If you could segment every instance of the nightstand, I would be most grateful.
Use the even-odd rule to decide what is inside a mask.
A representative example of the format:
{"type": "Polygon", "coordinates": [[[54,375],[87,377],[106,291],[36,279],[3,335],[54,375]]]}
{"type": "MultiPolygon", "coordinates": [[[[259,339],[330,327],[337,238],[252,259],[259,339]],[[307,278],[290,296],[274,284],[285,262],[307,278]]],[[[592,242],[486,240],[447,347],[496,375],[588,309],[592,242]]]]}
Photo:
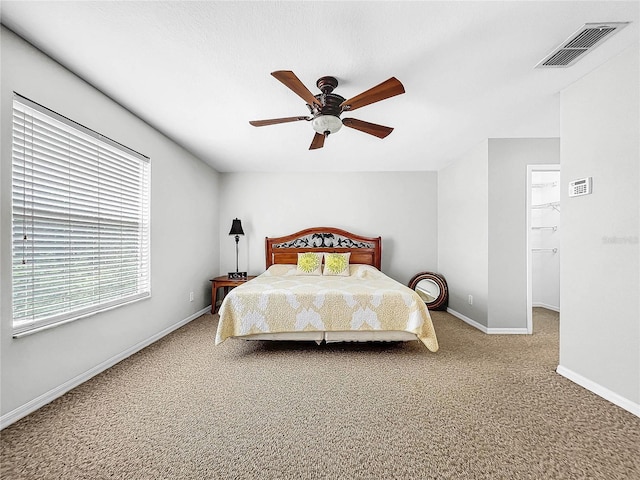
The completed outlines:
{"type": "Polygon", "coordinates": [[[211,292],[212,304],[211,312],[213,315],[216,311],[217,291],[219,288],[223,288],[223,295],[221,300],[225,298],[223,297],[233,288],[243,284],[252,279],[257,278],[254,276],[248,276],[246,280],[229,279],[227,275],[223,275],[210,280],[212,283],[212,294],[211,292]]]}

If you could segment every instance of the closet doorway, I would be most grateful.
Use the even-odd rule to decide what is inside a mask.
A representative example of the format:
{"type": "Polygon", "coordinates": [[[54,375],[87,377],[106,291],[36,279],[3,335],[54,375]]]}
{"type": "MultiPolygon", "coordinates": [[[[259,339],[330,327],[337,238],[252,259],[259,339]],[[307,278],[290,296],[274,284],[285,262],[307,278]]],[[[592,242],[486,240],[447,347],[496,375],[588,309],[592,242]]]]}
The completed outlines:
{"type": "Polygon", "coordinates": [[[533,307],[541,307],[558,312],[560,311],[560,217],[560,167],[557,163],[549,165],[527,165],[527,200],[526,204],[527,214],[527,326],[528,333],[533,333],[533,307]]]}

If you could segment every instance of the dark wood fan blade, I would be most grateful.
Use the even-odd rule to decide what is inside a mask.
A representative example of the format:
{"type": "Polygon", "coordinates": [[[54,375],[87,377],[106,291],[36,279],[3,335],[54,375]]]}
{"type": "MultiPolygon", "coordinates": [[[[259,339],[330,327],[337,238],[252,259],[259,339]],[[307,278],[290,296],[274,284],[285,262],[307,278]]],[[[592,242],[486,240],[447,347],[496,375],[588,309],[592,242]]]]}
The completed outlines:
{"type": "Polygon", "coordinates": [[[342,121],[343,125],[375,136],[379,138],[384,138],[390,134],[393,130],[393,128],[380,125],[356,119],[352,118],[343,118],[342,121]]]}
{"type": "Polygon", "coordinates": [[[394,77],[391,78],[372,88],[356,96],[346,100],[339,105],[343,111],[352,111],[356,109],[400,94],[405,93],[404,87],[400,81],[394,77]]]}
{"type": "Polygon", "coordinates": [[[276,71],[271,73],[271,75],[281,82],[295,93],[309,104],[316,104],[321,106],[320,102],[315,97],[292,71],[276,71]]]}
{"type": "Polygon", "coordinates": [[[322,148],[324,144],[325,139],[325,135],[320,133],[316,132],[309,148],[309,150],[322,148]]]}
{"type": "Polygon", "coordinates": [[[250,124],[257,127],[270,125],[284,123],[297,121],[304,120],[311,120],[311,117],[299,116],[297,117],[290,117],[273,119],[261,120],[249,121],[250,124]]]}

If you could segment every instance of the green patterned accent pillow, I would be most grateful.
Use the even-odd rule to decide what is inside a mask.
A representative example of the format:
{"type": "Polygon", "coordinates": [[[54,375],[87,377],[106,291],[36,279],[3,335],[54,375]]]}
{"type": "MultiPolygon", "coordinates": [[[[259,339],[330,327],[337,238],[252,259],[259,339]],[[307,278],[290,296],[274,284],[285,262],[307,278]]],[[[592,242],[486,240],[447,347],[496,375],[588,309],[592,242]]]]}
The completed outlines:
{"type": "Polygon", "coordinates": [[[324,265],[323,275],[342,276],[350,276],[349,265],[350,253],[324,253],[324,259],[325,267],[324,265]]]}
{"type": "Polygon", "coordinates": [[[305,253],[298,253],[297,270],[297,275],[322,275],[322,268],[321,270],[323,253],[316,253],[309,252],[305,253]]]}

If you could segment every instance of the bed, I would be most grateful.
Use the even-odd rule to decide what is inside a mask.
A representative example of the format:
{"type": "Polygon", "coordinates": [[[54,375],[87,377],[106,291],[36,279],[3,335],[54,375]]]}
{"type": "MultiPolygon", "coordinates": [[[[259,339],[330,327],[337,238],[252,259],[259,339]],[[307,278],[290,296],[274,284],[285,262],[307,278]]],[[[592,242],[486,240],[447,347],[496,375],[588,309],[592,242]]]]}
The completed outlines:
{"type": "Polygon", "coordinates": [[[265,238],[266,272],[233,289],[224,299],[219,311],[220,316],[216,336],[217,345],[232,337],[254,340],[296,340],[321,342],[370,341],[420,341],[432,352],[438,351],[438,343],[429,312],[425,304],[415,291],[392,279],[380,271],[382,244],[381,237],[365,237],[332,227],[315,227],[281,237],[265,238]],[[349,261],[340,275],[327,275],[327,261],[319,267],[324,274],[309,275],[299,270],[299,255],[310,253],[326,260],[341,256],[349,261]]]}

